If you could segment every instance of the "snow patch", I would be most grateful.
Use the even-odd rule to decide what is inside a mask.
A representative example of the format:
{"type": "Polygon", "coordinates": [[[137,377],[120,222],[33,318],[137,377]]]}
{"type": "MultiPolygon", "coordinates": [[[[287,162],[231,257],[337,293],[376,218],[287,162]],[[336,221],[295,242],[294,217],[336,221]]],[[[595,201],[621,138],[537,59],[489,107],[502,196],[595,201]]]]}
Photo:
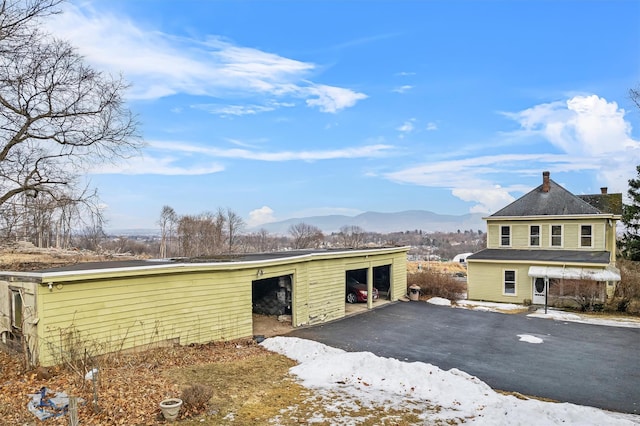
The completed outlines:
{"type": "Polygon", "coordinates": [[[535,344],[543,343],[543,339],[530,335],[522,334],[517,336],[521,339],[519,340],[522,341],[535,344]]]}
{"type": "MultiPolygon", "coordinates": [[[[610,412],[594,408],[567,403],[554,403],[535,400],[520,400],[513,396],[499,394],[477,378],[457,369],[445,371],[433,365],[420,362],[403,362],[396,359],[380,357],[368,352],[347,352],[305,339],[279,336],[267,339],[260,344],[267,349],[280,353],[300,363],[289,370],[304,385],[329,404],[330,409],[340,414],[341,424],[348,425],[357,424],[356,419],[348,417],[352,404],[370,405],[419,413],[419,417],[424,424],[445,423],[449,422],[488,425],[558,425],[562,424],[599,425],[640,425],[640,416],[610,412]]],[[[529,340],[543,340],[527,335],[519,335],[529,340]]]]}
{"type": "Polygon", "coordinates": [[[438,297],[433,297],[427,300],[427,302],[431,304],[443,306],[451,306],[451,302],[449,299],[438,297]]]}

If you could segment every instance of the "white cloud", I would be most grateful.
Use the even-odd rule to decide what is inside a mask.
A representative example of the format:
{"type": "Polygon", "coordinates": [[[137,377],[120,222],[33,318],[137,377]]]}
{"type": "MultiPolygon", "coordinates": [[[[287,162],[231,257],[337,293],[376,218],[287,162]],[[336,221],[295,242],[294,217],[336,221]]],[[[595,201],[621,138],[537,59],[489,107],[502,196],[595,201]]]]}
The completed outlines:
{"type": "Polygon", "coordinates": [[[517,121],[522,128],[514,134],[521,137],[542,137],[563,152],[576,158],[575,166],[580,167],[579,160],[586,157],[597,159],[598,178],[608,187],[616,191],[624,191],[629,178],[633,177],[640,153],[640,142],[631,138],[631,125],[624,119],[625,111],[617,106],[617,102],[611,102],[595,95],[582,96],[573,97],[564,102],[557,101],[538,105],[517,113],[505,113],[504,115],[517,121]]]}
{"type": "Polygon", "coordinates": [[[228,138],[228,142],[241,148],[222,148],[197,145],[184,142],[162,141],[150,141],[144,155],[123,160],[118,164],[101,164],[87,171],[92,174],[119,174],[140,175],[144,174],[159,175],[187,175],[191,176],[215,173],[223,171],[225,167],[215,161],[221,158],[250,160],[271,162],[290,161],[314,161],[353,158],[372,158],[386,156],[394,146],[381,144],[369,145],[358,147],[348,147],[334,150],[266,152],[255,149],[251,144],[228,138]]]}
{"type": "Polygon", "coordinates": [[[357,147],[349,147],[332,150],[302,151],[284,151],[274,152],[254,151],[246,149],[236,148],[221,148],[195,145],[183,142],[161,141],[153,141],[149,143],[151,148],[164,151],[169,151],[176,155],[187,155],[196,154],[205,155],[214,158],[228,158],[243,159],[263,161],[311,161],[337,159],[352,158],[363,158],[380,157],[387,154],[394,146],[380,144],[357,147]]]}
{"type": "Polygon", "coordinates": [[[490,213],[498,210],[515,199],[510,192],[523,192],[531,189],[520,185],[518,176],[526,176],[537,175],[540,171],[555,167],[559,169],[563,169],[574,161],[582,161],[582,168],[593,167],[592,163],[586,158],[577,159],[567,155],[545,154],[504,154],[498,155],[466,158],[423,164],[386,174],[385,177],[396,182],[409,183],[427,187],[451,189],[453,195],[467,202],[475,202],[471,209],[472,212],[483,213],[490,213]],[[498,175],[509,180],[508,186],[502,187],[497,185],[494,181],[498,175]]]}
{"type": "Polygon", "coordinates": [[[438,127],[436,123],[434,122],[429,122],[427,125],[426,130],[431,131],[439,130],[438,129],[438,127]]]}
{"type": "MultiPolygon", "coordinates": [[[[517,113],[502,113],[520,123],[521,129],[515,132],[500,134],[509,143],[501,144],[505,152],[512,146],[521,146],[517,142],[530,139],[536,142],[537,149],[544,146],[545,141],[553,147],[553,153],[507,153],[491,156],[487,155],[421,164],[386,174],[387,178],[394,181],[430,187],[451,189],[453,195],[465,201],[474,203],[470,210],[474,212],[491,213],[505,206],[515,199],[512,193],[531,190],[519,185],[521,178],[539,174],[543,170],[554,172],[589,171],[594,172],[599,182],[608,187],[610,192],[625,192],[628,180],[636,175],[637,162],[640,157],[640,142],[631,138],[631,125],[624,119],[625,111],[615,103],[594,95],[573,97],[564,102],[556,102],[541,104],[517,113]]],[[[463,149],[451,154],[459,156],[463,149]]]]}
{"type": "Polygon", "coordinates": [[[412,89],[414,87],[410,85],[403,85],[392,90],[393,92],[398,93],[404,93],[412,89]]]}
{"type": "Polygon", "coordinates": [[[315,85],[302,90],[304,92],[308,93],[316,98],[307,99],[306,102],[308,106],[316,106],[323,112],[334,113],[342,109],[353,106],[356,102],[368,98],[365,94],[359,93],[348,89],[323,85],[315,85]]]}
{"type": "Polygon", "coordinates": [[[158,156],[148,155],[143,157],[135,157],[123,160],[116,164],[101,164],[88,171],[92,174],[114,174],[137,175],[185,175],[194,176],[221,172],[225,168],[221,165],[212,162],[208,163],[181,165],[181,158],[177,156],[158,156]]]}
{"type": "Polygon", "coordinates": [[[402,125],[395,129],[398,131],[404,134],[410,133],[414,130],[414,126],[415,118],[411,118],[403,123],[402,125]]]}
{"type": "Polygon", "coordinates": [[[262,225],[266,223],[274,222],[276,219],[274,215],[274,211],[268,206],[264,206],[260,208],[249,212],[249,217],[246,224],[250,227],[256,227],[262,225]]]}
{"type": "MultiPolygon", "coordinates": [[[[201,40],[172,36],[153,29],[144,28],[126,17],[102,11],[98,12],[85,3],[81,6],[68,4],[63,13],[47,21],[49,31],[59,37],[71,40],[88,61],[103,69],[116,73],[122,72],[133,85],[129,96],[140,99],[154,99],[175,94],[223,97],[231,99],[261,98],[274,99],[305,99],[308,105],[332,113],[354,105],[367,96],[349,89],[318,84],[305,80],[317,65],[248,47],[238,46],[227,40],[214,36],[201,40]]],[[[262,112],[254,107],[254,113],[262,112]]],[[[273,102],[273,107],[282,105],[273,102]]]]}
{"type": "Polygon", "coordinates": [[[206,111],[212,114],[219,115],[224,117],[229,116],[233,116],[254,115],[260,113],[272,111],[276,109],[276,106],[254,105],[230,105],[208,104],[197,104],[192,106],[192,108],[206,111]]]}
{"type": "Polygon", "coordinates": [[[456,188],[451,191],[453,195],[465,201],[477,203],[470,208],[470,213],[492,213],[500,209],[514,201],[516,199],[505,189],[497,185],[492,188],[486,188],[482,189],[478,188],[456,188]]]}

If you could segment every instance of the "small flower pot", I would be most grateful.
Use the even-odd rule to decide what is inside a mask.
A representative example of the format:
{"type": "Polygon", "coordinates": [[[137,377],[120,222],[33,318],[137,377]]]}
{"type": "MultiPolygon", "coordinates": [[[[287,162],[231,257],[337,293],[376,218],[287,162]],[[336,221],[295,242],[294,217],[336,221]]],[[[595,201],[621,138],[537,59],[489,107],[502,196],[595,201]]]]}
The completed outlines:
{"type": "Polygon", "coordinates": [[[176,398],[172,398],[161,401],[159,405],[161,410],[164,417],[167,421],[174,421],[178,417],[180,409],[183,403],[182,399],[176,398]]]}

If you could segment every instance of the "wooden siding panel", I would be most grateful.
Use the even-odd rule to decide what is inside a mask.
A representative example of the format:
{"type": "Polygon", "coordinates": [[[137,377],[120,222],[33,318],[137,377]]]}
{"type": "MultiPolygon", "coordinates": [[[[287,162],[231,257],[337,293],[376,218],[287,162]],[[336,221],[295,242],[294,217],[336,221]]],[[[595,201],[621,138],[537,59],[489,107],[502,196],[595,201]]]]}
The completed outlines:
{"type": "Polygon", "coordinates": [[[110,350],[127,349],[143,345],[156,344],[169,340],[175,340],[182,344],[220,340],[228,340],[252,335],[251,296],[251,278],[248,274],[218,273],[214,281],[213,274],[189,274],[189,279],[179,274],[103,282],[80,282],[66,285],[60,290],[54,287],[50,292],[45,285],[40,288],[41,308],[47,315],[41,315],[39,343],[40,349],[40,361],[44,366],[56,362],[61,349],[61,335],[72,331],[77,332],[80,340],[90,347],[98,345],[110,350]]]}
{"type": "Polygon", "coordinates": [[[316,324],[344,317],[345,311],[345,297],[346,293],[345,288],[346,283],[345,276],[345,270],[337,265],[335,261],[327,261],[322,260],[312,262],[309,266],[309,279],[308,283],[309,299],[308,305],[309,309],[308,324],[316,324]]]}
{"type": "Polygon", "coordinates": [[[519,223],[511,225],[511,247],[516,248],[529,248],[529,225],[525,223],[519,223]]]}
{"type": "Polygon", "coordinates": [[[302,263],[296,265],[293,281],[293,289],[292,302],[293,306],[292,319],[292,325],[296,327],[308,324],[309,320],[309,287],[308,283],[309,279],[308,267],[308,263],[302,263]]]}
{"type": "Polygon", "coordinates": [[[391,300],[396,301],[407,294],[408,291],[407,286],[407,259],[406,255],[401,255],[393,257],[393,263],[391,266],[391,300]]]}
{"type": "Polygon", "coordinates": [[[499,248],[500,236],[500,226],[502,223],[492,222],[487,225],[487,248],[499,248]]]}
{"type": "Polygon", "coordinates": [[[476,262],[468,262],[468,287],[467,298],[470,300],[477,300],[508,303],[523,303],[525,299],[532,299],[532,279],[528,276],[529,264],[508,264],[476,262]],[[507,295],[503,294],[503,274],[505,270],[512,270],[516,271],[516,295],[507,295]]]}
{"type": "Polygon", "coordinates": [[[391,265],[392,299],[396,300],[406,293],[406,248],[394,249],[383,249],[379,252],[326,254],[288,261],[283,260],[223,269],[215,265],[194,269],[173,268],[164,271],[137,269],[132,271],[94,272],[52,277],[54,284],[50,291],[46,283],[38,285],[38,347],[41,351],[39,360],[42,365],[51,365],[60,360],[60,352],[65,349],[61,337],[72,331],[85,347],[95,354],[169,342],[183,344],[240,338],[253,335],[252,312],[252,280],[292,275],[293,325],[313,324],[341,318],[345,312],[345,285],[346,271],[354,265],[367,268],[386,265],[391,265]]]}
{"type": "Polygon", "coordinates": [[[487,227],[488,234],[487,239],[487,248],[502,248],[499,244],[500,236],[500,227],[506,225],[511,226],[511,249],[537,249],[592,250],[611,250],[611,239],[612,228],[615,232],[615,227],[608,226],[606,219],[593,218],[588,220],[584,219],[530,220],[512,220],[492,221],[487,227]],[[580,242],[580,225],[592,225],[593,247],[581,247],[580,242]],[[563,228],[563,246],[559,248],[551,246],[550,239],[551,225],[561,225],[563,228]],[[533,247],[529,246],[529,235],[530,225],[538,225],[541,227],[540,231],[541,243],[539,247],[533,247]]]}

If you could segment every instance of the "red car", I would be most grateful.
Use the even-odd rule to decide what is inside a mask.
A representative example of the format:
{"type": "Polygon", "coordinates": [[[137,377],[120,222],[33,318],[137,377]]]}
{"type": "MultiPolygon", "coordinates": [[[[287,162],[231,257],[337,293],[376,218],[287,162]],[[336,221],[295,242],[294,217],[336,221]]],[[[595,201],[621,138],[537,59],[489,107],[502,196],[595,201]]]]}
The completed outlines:
{"type": "MultiPolygon", "coordinates": [[[[367,285],[359,282],[355,279],[350,277],[347,279],[346,294],[346,300],[348,303],[367,302],[367,285]]],[[[378,289],[374,287],[373,290],[373,300],[377,300],[379,296],[378,293],[378,289]]]]}

